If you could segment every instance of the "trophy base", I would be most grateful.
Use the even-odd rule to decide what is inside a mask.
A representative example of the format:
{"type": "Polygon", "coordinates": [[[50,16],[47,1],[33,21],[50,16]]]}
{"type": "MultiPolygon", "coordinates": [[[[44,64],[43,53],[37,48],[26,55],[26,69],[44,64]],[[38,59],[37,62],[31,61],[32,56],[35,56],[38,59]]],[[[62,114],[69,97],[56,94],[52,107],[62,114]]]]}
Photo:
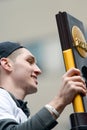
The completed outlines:
{"type": "Polygon", "coordinates": [[[87,130],[87,113],[86,112],[82,113],[84,112],[80,113],[73,113],[70,115],[71,129],[69,130],[87,130]]]}
{"type": "Polygon", "coordinates": [[[83,112],[79,113],[73,113],[70,115],[71,129],[69,130],[87,130],[87,113],[86,112],[83,112]]]}

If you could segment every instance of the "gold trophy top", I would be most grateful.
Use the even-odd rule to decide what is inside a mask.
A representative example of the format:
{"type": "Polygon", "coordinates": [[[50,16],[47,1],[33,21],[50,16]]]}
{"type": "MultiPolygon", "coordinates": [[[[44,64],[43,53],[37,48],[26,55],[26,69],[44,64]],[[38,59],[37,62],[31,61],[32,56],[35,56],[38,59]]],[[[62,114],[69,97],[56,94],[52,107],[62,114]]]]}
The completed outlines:
{"type": "Polygon", "coordinates": [[[87,44],[84,36],[82,32],[79,27],[75,26],[73,26],[72,29],[72,35],[74,43],[73,43],[80,55],[85,58],[87,57],[87,44]]]}

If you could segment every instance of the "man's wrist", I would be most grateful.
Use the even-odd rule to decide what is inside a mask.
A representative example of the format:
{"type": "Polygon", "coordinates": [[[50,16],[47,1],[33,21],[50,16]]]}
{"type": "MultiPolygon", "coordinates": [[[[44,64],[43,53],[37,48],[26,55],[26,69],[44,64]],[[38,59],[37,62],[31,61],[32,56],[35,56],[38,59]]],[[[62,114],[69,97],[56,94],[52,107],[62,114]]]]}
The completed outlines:
{"type": "Polygon", "coordinates": [[[58,111],[52,106],[48,104],[46,104],[45,107],[46,108],[51,112],[55,119],[56,118],[57,119],[60,115],[58,111]]]}

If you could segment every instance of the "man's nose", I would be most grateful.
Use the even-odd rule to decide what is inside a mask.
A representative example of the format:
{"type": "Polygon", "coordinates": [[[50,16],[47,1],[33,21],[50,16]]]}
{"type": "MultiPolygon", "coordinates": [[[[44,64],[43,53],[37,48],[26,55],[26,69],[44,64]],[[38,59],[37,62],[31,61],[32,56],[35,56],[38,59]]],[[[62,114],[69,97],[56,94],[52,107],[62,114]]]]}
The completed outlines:
{"type": "Polygon", "coordinates": [[[35,74],[36,72],[39,76],[42,72],[41,70],[36,64],[35,67],[35,74]]]}

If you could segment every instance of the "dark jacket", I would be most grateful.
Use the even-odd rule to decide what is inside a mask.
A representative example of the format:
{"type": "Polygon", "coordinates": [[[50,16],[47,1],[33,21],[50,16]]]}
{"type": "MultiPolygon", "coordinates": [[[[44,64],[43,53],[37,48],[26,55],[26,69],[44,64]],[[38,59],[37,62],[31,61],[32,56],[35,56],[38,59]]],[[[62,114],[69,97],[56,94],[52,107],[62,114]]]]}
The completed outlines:
{"type": "Polygon", "coordinates": [[[20,104],[18,100],[16,99],[15,98],[15,97],[10,94],[5,90],[0,88],[0,130],[50,130],[55,126],[57,125],[57,122],[46,108],[44,107],[38,112],[33,116],[31,117],[27,117],[28,113],[25,108],[25,110],[24,111],[20,104]]]}

